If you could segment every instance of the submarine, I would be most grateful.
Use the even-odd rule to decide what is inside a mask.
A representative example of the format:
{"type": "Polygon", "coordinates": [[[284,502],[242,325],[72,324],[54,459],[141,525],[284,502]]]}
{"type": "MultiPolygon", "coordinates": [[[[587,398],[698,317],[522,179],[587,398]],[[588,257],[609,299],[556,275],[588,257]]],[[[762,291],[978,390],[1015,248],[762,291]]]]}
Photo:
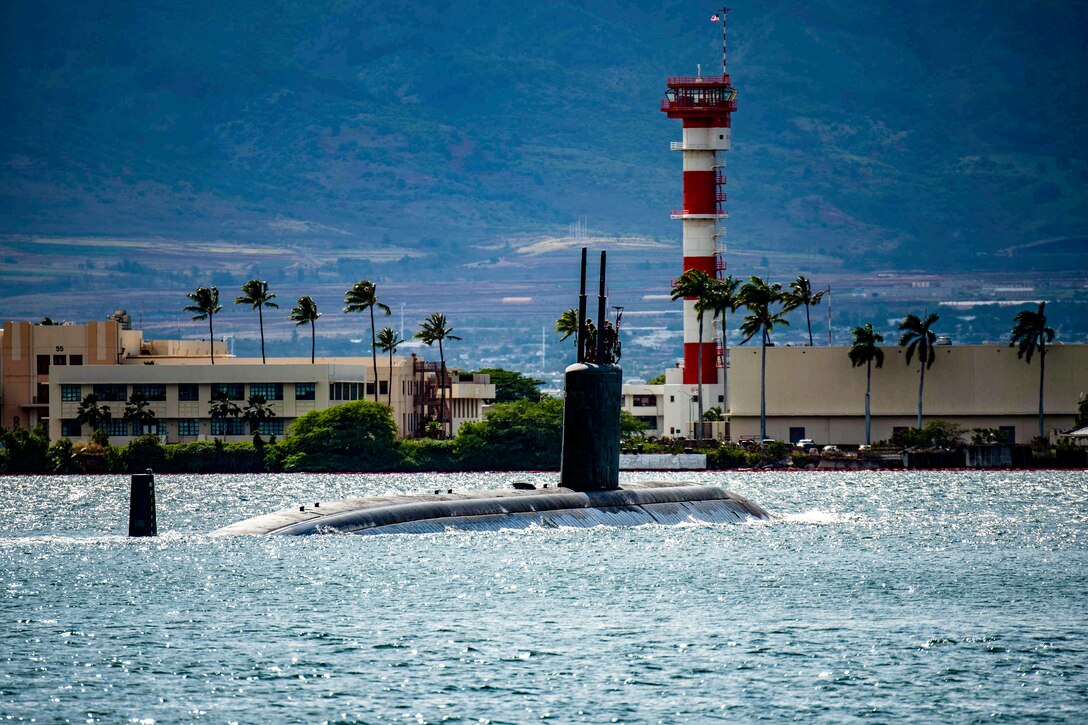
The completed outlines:
{"type": "MultiPolygon", "coordinates": [[[[537,488],[533,484],[515,483],[512,489],[391,495],[313,503],[256,517],[215,530],[212,535],[271,535],[298,536],[328,534],[411,534],[482,530],[494,531],[532,527],[571,527],[665,525],[692,523],[735,523],[772,518],[765,508],[719,486],[666,481],[619,484],[620,424],[622,370],[617,363],[606,361],[604,333],[596,335],[596,349],[587,350],[586,319],[586,248],[582,249],[578,313],[577,362],[566,368],[561,466],[558,486],[537,488]]],[[[597,320],[606,319],[606,252],[601,252],[597,320]]]]}

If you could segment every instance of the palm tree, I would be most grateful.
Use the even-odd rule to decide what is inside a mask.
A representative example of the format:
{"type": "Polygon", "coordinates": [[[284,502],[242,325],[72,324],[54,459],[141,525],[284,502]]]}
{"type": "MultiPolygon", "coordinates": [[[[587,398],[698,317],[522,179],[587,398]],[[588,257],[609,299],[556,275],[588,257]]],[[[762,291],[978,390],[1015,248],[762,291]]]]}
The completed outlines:
{"type": "Polygon", "coordinates": [[[251,434],[259,435],[259,428],[262,421],[275,417],[275,413],[263,395],[251,395],[248,400],[245,409],[241,411],[242,418],[248,421],[251,434]]]}
{"type": "Polygon", "coordinates": [[[391,314],[390,308],[378,300],[376,292],[376,285],[368,280],[362,280],[354,285],[345,295],[345,302],[344,313],[369,311],[371,322],[372,352],[372,362],[375,380],[374,391],[374,400],[378,403],[377,368],[376,357],[377,347],[375,333],[374,311],[376,307],[384,312],[387,317],[391,314]]]}
{"type": "Polygon", "coordinates": [[[697,440],[702,440],[703,402],[702,373],[703,369],[703,316],[708,306],[708,299],[714,280],[703,271],[695,269],[687,269],[678,279],[674,280],[671,290],[671,299],[694,299],[694,306],[698,327],[698,350],[696,366],[697,372],[697,384],[699,393],[697,397],[698,407],[698,425],[696,435],[697,440]]]}
{"type": "Polygon", "coordinates": [[[740,344],[745,344],[757,334],[761,336],[761,440],[766,438],[766,407],[765,394],[766,362],[766,349],[770,339],[770,334],[776,325],[789,325],[786,315],[786,309],[774,310],[773,305],[783,303],[782,286],[778,283],[769,284],[759,277],[752,276],[749,281],[742,285],[738,294],[738,302],[750,312],[745,317],[740,329],[745,336],[740,344]]]}
{"type": "Polygon", "coordinates": [[[740,303],[737,293],[739,281],[730,275],[722,280],[712,280],[712,284],[707,297],[707,307],[713,311],[715,317],[720,317],[722,326],[722,339],[723,413],[726,407],[728,392],[727,380],[728,356],[727,317],[728,313],[735,312],[740,303]]]}
{"type": "Polygon", "coordinates": [[[209,414],[212,419],[225,419],[229,417],[237,417],[241,414],[241,410],[238,405],[228,398],[226,392],[219,392],[211,398],[209,409],[209,414]]]}
{"type": "Polygon", "coordinates": [[[567,308],[556,321],[555,333],[562,333],[559,341],[562,342],[572,335],[575,335],[575,344],[577,348],[578,322],[578,312],[573,308],[567,308]]]}
{"type": "Polygon", "coordinates": [[[309,296],[301,296],[298,300],[296,306],[291,310],[290,319],[295,322],[296,326],[310,323],[312,340],[311,349],[311,364],[315,363],[315,322],[321,315],[314,300],[309,296]]]}
{"type": "Polygon", "coordinates": [[[412,336],[419,339],[425,344],[429,346],[437,341],[439,345],[440,357],[440,372],[439,387],[440,399],[439,422],[443,424],[445,415],[444,394],[446,379],[446,369],[444,359],[444,353],[443,340],[461,340],[459,336],[452,335],[453,328],[447,326],[447,321],[444,314],[435,312],[420,324],[421,329],[412,336]]]}
{"type": "Polygon", "coordinates": [[[277,296],[269,291],[269,287],[266,281],[251,279],[242,286],[241,290],[243,294],[235,299],[235,304],[247,304],[258,310],[261,341],[262,364],[266,363],[265,354],[265,343],[263,331],[263,307],[278,308],[278,304],[271,301],[277,296]]]}
{"type": "Polygon", "coordinates": [[[99,403],[96,393],[90,393],[83,398],[77,411],[77,420],[81,425],[85,424],[90,425],[93,431],[99,430],[103,424],[108,423],[112,418],[112,414],[108,405],[103,405],[99,403]]]}
{"type": "Polygon", "coordinates": [[[126,421],[132,421],[136,422],[139,432],[139,436],[145,434],[145,424],[155,419],[155,413],[150,407],[150,403],[144,396],[133,393],[126,405],[124,411],[123,416],[126,421]]]}
{"type": "Polygon", "coordinates": [[[917,428],[922,429],[924,376],[926,369],[932,366],[936,358],[936,354],[933,346],[937,336],[931,329],[933,324],[940,319],[936,313],[927,316],[925,320],[921,320],[918,316],[909,313],[897,328],[903,332],[898,344],[907,347],[906,354],[906,364],[910,365],[913,355],[917,352],[920,365],[920,374],[918,396],[917,428]]]}
{"type": "Polygon", "coordinates": [[[865,398],[865,443],[871,445],[870,426],[870,406],[871,374],[872,364],[875,362],[877,368],[881,368],[884,361],[884,351],[876,344],[883,341],[883,335],[874,331],[871,323],[866,323],[864,327],[858,326],[853,329],[853,343],[848,352],[853,367],[866,366],[867,380],[865,398]]]}
{"type": "Polygon", "coordinates": [[[810,281],[805,277],[800,275],[789,284],[790,290],[782,294],[786,313],[804,305],[810,346],[813,346],[810,311],[811,307],[820,303],[827,290],[822,290],[813,294],[810,281]]]}
{"type": "Polygon", "coordinates": [[[1046,345],[1054,339],[1055,331],[1046,324],[1045,301],[1039,304],[1037,311],[1021,310],[1014,318],[1015,325],[1011,332],[1010,347],[1018,345],[1018,358],[1024,359],[1029,366],[1034,353],[1038,349],[1040,362],[1039,401],[1038,421],[1039,425],[1039,438],[1045,438],[1044,413],[1044,389],[1046,345]]]}
{"type": "Polygon", "coordinates": [[[214,342],[213,319],[214,314],[218,313],[223,308],[219,304],[219,297],[218,288],[213,287],[200,287],[186,296],[194,303],[183,308],[183,311],[194,312],[193,320],[200,320],[207,319],[209,323],[209,349],[211,362],[214,366],[214,342]]]}
{"type": "Polygon", "coordinates": [[[391,406],[391,399],[393,383],[393,357],[399,345],[405,341],[400,336],[398,332],[389,327],[385,327],[378,332],[377,339],[378,345],[381,350],[388,353],[389,357],[389,381],[387,391],[387,404],[391,406]]]}

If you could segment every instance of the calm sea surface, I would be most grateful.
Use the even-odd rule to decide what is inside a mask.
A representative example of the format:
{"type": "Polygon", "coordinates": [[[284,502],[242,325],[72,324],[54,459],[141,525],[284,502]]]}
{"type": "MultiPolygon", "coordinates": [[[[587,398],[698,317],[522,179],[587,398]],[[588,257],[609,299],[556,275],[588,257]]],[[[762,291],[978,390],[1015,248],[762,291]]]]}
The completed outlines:
{"type": "Polygon", "coordinates": [[[538,530],[434,535],[210,538],[207,532],[231,522],[299,503],[389,492],[500,487],[516,480],[554,482],[556,474],[331,476],[317,475],[158,476],[159,538],[127,540],[127,477],[0,477],[0,719],[47,722],[534,722],[678,722],[774,720],[845,722],[1088,721],[1088,475],[1082,472],[1007,472],[815,473],[647,474],[718,484],[754,499],[777,515],[773,522],[746,525],[538,530]]]}

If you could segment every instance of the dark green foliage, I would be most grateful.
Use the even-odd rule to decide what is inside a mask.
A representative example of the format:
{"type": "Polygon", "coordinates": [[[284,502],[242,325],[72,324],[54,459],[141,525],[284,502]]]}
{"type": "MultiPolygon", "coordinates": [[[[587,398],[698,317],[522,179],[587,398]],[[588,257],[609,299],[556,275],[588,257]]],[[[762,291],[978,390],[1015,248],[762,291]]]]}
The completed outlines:
{"type": "Polygon", "coordinates": [[[496,385],[496,394],[495,401],[499,403],[512,402],[518,400],[528,400],[534,402],[539,401],[542,395],[537,387],[546,381],[533,379],[518,372],[497,368],[484,368],[476,372],[489,374],[491,383],[496,385]]]}
{"type": "Polygon", "coordinates": [[[634,416],[627,411],[621,410],[620,417],[620,424],[621,440],[626,441],[636,436],[640,435],[650,428],[650,425],[634,416]]]}
{"type": "Polygon", "coordinates": [[[463,470],[558,470],[561,455],[562,435],[563,401],[557,398],[547,397],[536,403],[524,400],[495,405],[484,421],[466,423],[462,425],[455,440],[455,449],[463,470]]]}
{"type": "Polygon", "coordinates": [[[59,474],[78,473],[82,471],[74,451],[72,440],[65,438],[58,441],[51,446],[48,451],[48,459],[51,472],[59,474]]]}
{"type": "Polygon", "coordinates": [[[937,448],[952,448],[962,445],[962,437],[965,432],[963,428],[953,423],[941,420],[929,421],[922,429],[910,428],[894,433],[891,440],[892,444],[900,447],[937,448]]]}
{"type": "Polygon", "coordinates": [[[647,385],[661,385],[665,384],[665,373],[661,373],[657,375],[648,379],[646,382],[647,385]]]}
{"type": "Polygon", "coordinates": [[[1082,395],[1078,403],[1078,412],[1075,423],[1076,427],[1081,427],[1088,426],[1088,395],[1082,395]]]}
{"type": "Polygon", "coordinates": [[[426,438],[419,439],[408,439],[401,441],[399,446],[401,459],[398,470],[415,472],[420,471],[450,471],[459,470],[460,466],[456,457],[456,440],[437,440],[426,438]]]}
{"type": "Polygon", "coordinates": [[[48,453],[49,447],[49,441],[44,427],[39,425],[32,430],[24,428],[17,428],[10,430],[0,428],[0,440],[7,454],[7,473],[20,474],[42,473],[50,470],[48,453]]]}
{"type": "Polygon", "coordinates": [[[125,472],[132,473],[144,472],[149,469],[155,472],[161,472],[165,470],[166,453],[163,445],[157,435],[147,435],[136,438],[123,448],[122,459],[125,472]]]}
{"type": "Polygon", "coordinates": [[[717,470],[724,470],[750,467],[757,464],[759,460],[759,454],[746,451],[738,446],[730,445],[723,445],[706,451],[708,469],[717,470]]]}
{"type": "Polygon", "coordinates": [[[284,469],[288,471],[386,471],[395,469],[397,461],[397,431],[389,406],[367,401],[358,401],[334,406],[324,410],[310,412],[297,419],[291,426],[288,438],[281,444],[284,448],[284,469]]]}
{"type": "Polygon", "coordinates": [[[261,472],[265,470],[265,459],[250,443],[223,443],[217,439],[213,442],[203,441],[165,446],[165,460],[162,471],[174,473],[228,473],[261,472]]]}

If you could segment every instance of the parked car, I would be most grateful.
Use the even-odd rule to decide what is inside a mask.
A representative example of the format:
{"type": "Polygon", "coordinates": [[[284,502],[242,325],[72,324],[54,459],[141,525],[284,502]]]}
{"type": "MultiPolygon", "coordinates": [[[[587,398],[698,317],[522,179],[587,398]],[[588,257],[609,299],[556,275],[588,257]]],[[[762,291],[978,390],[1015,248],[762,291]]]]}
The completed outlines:
{"type": "Polygon", "coordinates": [[[822,450],[823,453],[839,453],[839,448],[835,445],[825,445],[822,450]]]}
{"type": "Polygon", "coordinates": [[[872,448],[872,446],[867,444],[862,444],[858,446],[858,450],[859,452],[870,451],[872,448]]]}
{"type": "Polygon", "coordinates": [[[807,451],[813,449],[817,447],[817,445],[813,439],[804,438],[797,441],[795,445],[799,449],[807,451]]]}

